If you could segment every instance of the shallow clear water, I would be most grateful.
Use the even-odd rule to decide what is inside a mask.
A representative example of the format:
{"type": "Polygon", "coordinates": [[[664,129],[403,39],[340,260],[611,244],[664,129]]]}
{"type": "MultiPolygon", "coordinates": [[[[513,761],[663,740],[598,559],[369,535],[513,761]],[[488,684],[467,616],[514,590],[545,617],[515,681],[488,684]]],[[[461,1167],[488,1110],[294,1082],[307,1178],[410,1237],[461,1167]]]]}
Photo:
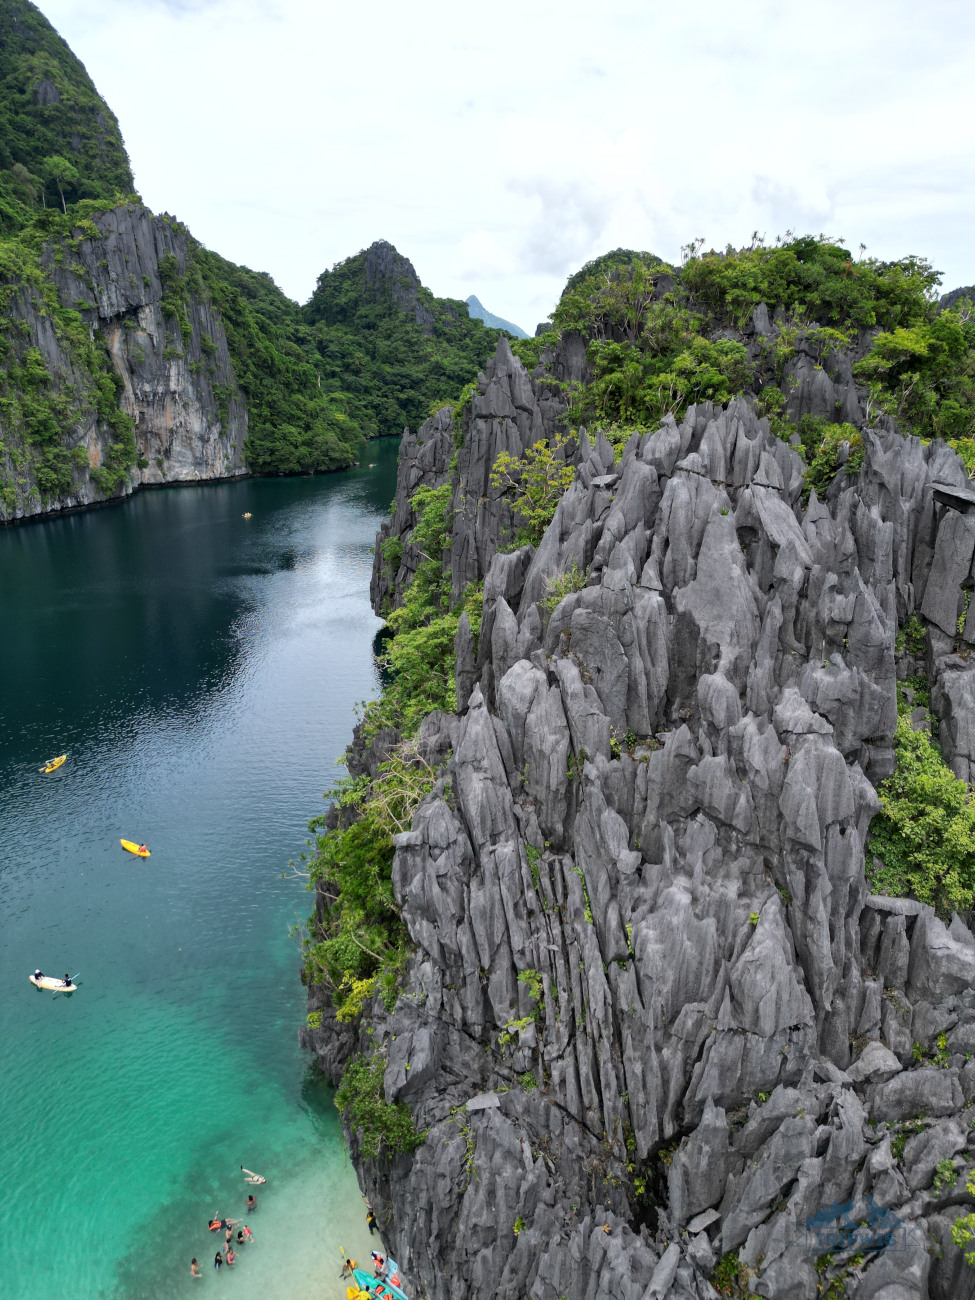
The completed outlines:
{"type": "Polygon", "coordinates": [[[385,440],[367,449],[376,466],[316,479],[268,480],[141,493],[125,504],[0,533],[0,1167],[3,1173],[0,1293],[7,1300],[162,1299],[230,1285],[239,1300],[343,1296],[340,1247],[369,1257],[363,1209],[330,1094],[295,1041],[306,1010],[289,923],[311,910],[302,882],[281,875],[300,853],[351,732],[355,705],[378,689],[371,645],[380,625],[368,606],[368,584],[376,527],[394,492],[396,444],[385,440]],[[269,1177],[250,1222],[256,1242],[243,1250],[231,1280],[214,1278],[210,1215],[240,1217],[245,1195],[240,1163],[269,1177]],[[77,994],[55,996],[35,990],[26,978],[37,965],[49,974],[79,973],[77,994]],[[153,857],[143,862],[122,851],[119,837],[148,842],[153,857]],[[43,759],[68,750],[68,762],[54,775],[37,773],[43,759]],[[201,1261],[203,1282],[188,1275],[192,1256],[201,1261]]]}

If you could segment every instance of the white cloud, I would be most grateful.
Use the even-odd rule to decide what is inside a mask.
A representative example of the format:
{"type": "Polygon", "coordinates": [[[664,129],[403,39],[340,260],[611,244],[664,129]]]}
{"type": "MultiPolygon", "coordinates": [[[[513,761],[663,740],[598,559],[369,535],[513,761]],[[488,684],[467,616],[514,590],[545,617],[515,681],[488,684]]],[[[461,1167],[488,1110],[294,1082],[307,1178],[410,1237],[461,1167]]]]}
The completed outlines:
{"type": "Polygon", "coordinates": [[[752,232],[827,231],[884,258],[922,252],[944,270],[947,286],[975,280],[969,230],[975,177],[968,134],[975,8],[958,0],[879,0],[823,0],[814,10],[765,0],[701,0],[693,7],[648,0],[635,4],[496,0],[489,9],[430,0],[350,6],[325,0],[40,0],[43,10],[81,58],[120,121],[141,192],[151,206],[178,214],[201,240],[226,256],[267,271],[296,299],[307,299],[320,272],[381,236],[398,245],[434,292],[462,298],[474,291],[489,309],[531,329],[550,312],[567,275],[585,260],[618,245],[645,248],[677,260],[681,244],[699,233],[715,246],[749,241],[752,232]]]}

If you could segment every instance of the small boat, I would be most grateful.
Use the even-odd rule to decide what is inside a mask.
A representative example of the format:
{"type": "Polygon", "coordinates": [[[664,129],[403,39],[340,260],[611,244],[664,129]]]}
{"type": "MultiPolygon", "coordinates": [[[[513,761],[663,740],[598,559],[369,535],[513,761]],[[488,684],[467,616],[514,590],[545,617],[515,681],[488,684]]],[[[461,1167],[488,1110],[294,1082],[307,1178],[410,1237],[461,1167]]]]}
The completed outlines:
{"type": "Polygon", "coordinates": [[[243,518],[248,519],[252,517],[252,513],[250,512],[244,512],[242,516],[243,518]]]}
{"type": "Polygon", "coordinates": [[[77,986],[72,982],[69,984],[65,985],[62,979],[42,975],[39,979],[32,974],[29,978],[30,981],[36,988],[59,992],[70,992],[77,991],[77,986]]]}
{"type": "Polygon", "coordinates": [[[46,764],[39,770],[45,773],[50,773],[56,770],[65,763],[68,754],[63,754],[54,758],[47,760],[46,764]]]}
{"type": "MultiPolygon", "coordinates": [[[[374,1276],[361,1269],[356,1268],[352,1274],[359,1289],[359,1295],[364,1293],[369,1297],[376,1297],[380,1300],[408,1300],[407,1295],[398,1284],[393,1282],[392,1278],[399,1280],[395,1267],[390,1260],[392,1269],[390,1281],[384,1281],[374,1276]]],[[[352,1288],[347,1289],[350,1296],[355,1294],[352,1288]]]]}
{"type": "Polygon", "coordinates": [[[124,839],[120,839],[120,843],[123,848],[134,855],[145,858],[151,856],[150,849],[142,847],[137,843],[124,839]]]}

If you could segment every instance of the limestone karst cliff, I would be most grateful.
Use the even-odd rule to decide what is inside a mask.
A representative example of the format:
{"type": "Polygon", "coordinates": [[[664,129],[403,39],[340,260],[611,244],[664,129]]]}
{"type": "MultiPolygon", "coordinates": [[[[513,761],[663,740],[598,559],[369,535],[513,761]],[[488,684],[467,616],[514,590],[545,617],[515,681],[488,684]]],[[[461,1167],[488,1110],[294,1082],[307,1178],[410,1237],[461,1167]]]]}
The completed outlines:
{"type": "Polygon", "coordinates": [[[146,483],[198,481],[243,474],[247,413],[235,380],[223,325],[198,277],[193,282],[189,241],[180,226],[133,201],[79,222],[71,236],[45,242],[37,259],[40,273],[6,285],[4,404],[0,412],[0,521],[89,504],[110,495],[123,495],[146,483]]]}
{"type": "MultiPolygon", "coordinates": [[[[483,578],[481,626],[462,615],[456,635],[456,710],[428,716],[416,738],[417,760],[435,769],[435,784],[395,843],[391,882],[411,951],[398,991],[368,994],[358,1014],[335,1015],[332,992],[312,982],[305,1042],[336,1082],[355,1053],[380,1065],[384,1103],[405,1104],[423,1143],[365,1155],[366,1128],[345,1118],[352,1151],[389,1246],[416,1294],[432,1297],[637,1300],[743,1294],[810,1300],[824,1293],[917,1300],[975,1295],[949,1225],[971,1206],[960,1172],[975,1150],[975,940],[965,919],[869,891],[865,870],[877,786],[893,769],[898,680],[926,674],[946,756],[965,778],[973,761],[974,622],[964,618],[975,550],[975,496],[960,458],[943,444],[903,436],[887,418],[869,422],[843,357],[829,371],[798,353],[787,390],[798,411],[841,407],[862,433],[863,464],[803,498],[808,466],[744,400],[696,404],[614,449],[603,436],[566,445],[576,472],[538,546],[514,547],[512,507],[490,482],[492,463],[556,434],[572,384],[586,377],[586,344],[568,333],[531,375],[502,340],[458,426],[447,409],[403,441],[394,513],[381,532],[372,589],[377,610],[401,604],[417,566],[415,491],[451,483],[449,564],[454,598],[483,578]],[[854,1223],[886,1210],[902,1223],[896,1252],[816,1250],[806,1220],[843,1204],[854,1223]],[[913,614],[925,628],[921,648],[897,635],[913,614]],[[582,575],[559,601],[557,578],[582,575]]],[[[352,776],[375,779],[398,737],[381,729],[349,751],[352,776]]],[[[326,930],[335,890],[319,883],[319,915],[326,930]]]]}

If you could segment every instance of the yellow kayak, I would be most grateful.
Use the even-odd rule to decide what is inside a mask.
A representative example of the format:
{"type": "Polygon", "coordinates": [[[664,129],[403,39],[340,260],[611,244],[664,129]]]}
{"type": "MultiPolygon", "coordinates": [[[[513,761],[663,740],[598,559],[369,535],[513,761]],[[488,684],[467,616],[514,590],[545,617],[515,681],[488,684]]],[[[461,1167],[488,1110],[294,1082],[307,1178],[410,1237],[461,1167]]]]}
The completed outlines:
{"type": "Polygon", "coordinates": [[[64,984],[63,980],[52,977],[44,976],[37,978],[32,974],[29,978],[31,983],[37,988],[52,991],[59,991],[68,992],[77,991],[77,986],[72,982],[66,985],[64,984]]]}
{"type": "Polygon", "coordinates": [[[141,846],[134,842],[124,839],[120,839],[121,846],[127,851],[137,856],[148,858],[151,854],[149,849],[141,846]]]}
{"type": "Polygon", "coordinates": [[[63,765],[66,760],[67,755],[63,754],[59,756],[49,760],[41,770],[45,773],[51,773],[63,765]]]}

